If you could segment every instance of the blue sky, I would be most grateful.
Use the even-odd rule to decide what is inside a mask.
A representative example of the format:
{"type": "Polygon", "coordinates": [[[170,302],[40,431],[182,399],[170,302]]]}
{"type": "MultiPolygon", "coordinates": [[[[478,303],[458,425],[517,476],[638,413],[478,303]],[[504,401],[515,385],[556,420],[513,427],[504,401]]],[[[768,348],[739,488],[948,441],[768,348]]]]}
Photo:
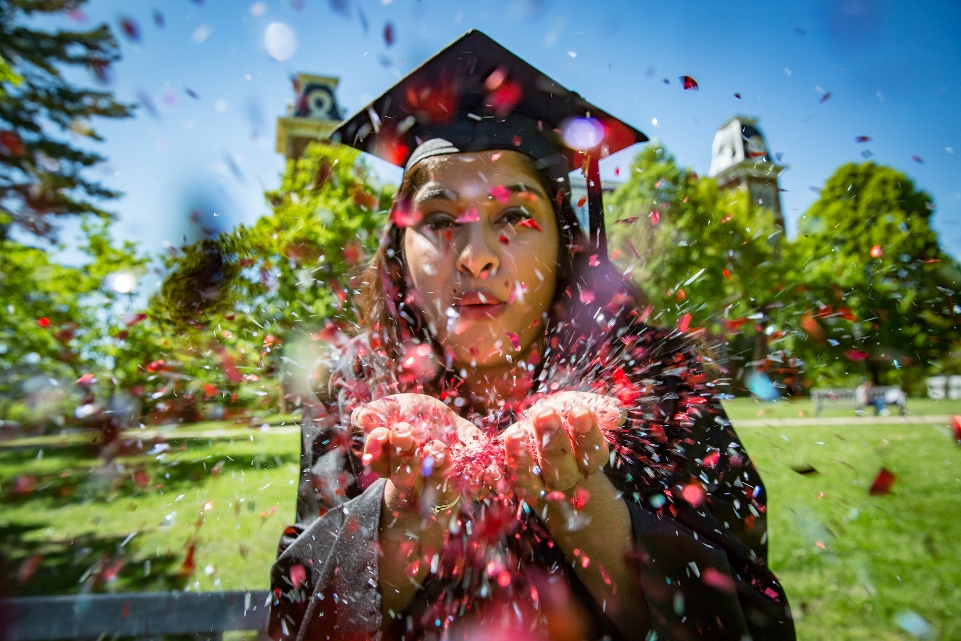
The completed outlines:
{"type": "MultiPolygon", "coordinates": [[[[119,37],[123,55],[108,86],[124,101],[153,103],[155,113],[141,106],[132,120],[94,123],[106,141],[93,146],[109,160],[92,171],[126,196],[107,205],[119,214],[118,236],[139,241],[144,249],[156,253],[166,241],[178,246],[191,230],[188,213],[197,207],[216,212],[219,227],[251,222],[267,210],[261,193],[278,185],[284,157],[274,151],[276,122],[294,96],[289,78],[300,71],[340,76],[338,99],[347,114],[358,109],[418,64],[469,28],[478,28],[566,86],[662,142],[685,165],[707,175],[714,132],[735,113],[758,118],[771,150],[783,154],[782,196],[789,234],[828,176],[842,163],[860,160],[867,149],[872,160],[899,168],[933,196],[938,206],[933,221],[945,249],[961,259],[961,6],[956,2],[907,3],[890,0],[844,0],[780,3],[756,2],[497,0],[267,0],[263,2],[214,0],[90,0],[81,19],[62,17],[50,23],[75,28],[109,22],[119,37]],[[273,21],[291,26],[298,44],[291,59],[278,63],[266,53],[264,33],[273,21]],[[118,26],[124,16],[139,25],[139,43],[123,36],[118,26]],[[683,91],[677,79],[684,74],[696,78],[700,91],[683,91]],[[383,39],[387,22],[396,36],[391,47],[383,39]],[[870,143],[855,143],[855,136],[870,136],[870,143]],[[163,15],[163,27],[154,22],[154,11],[163,15]]],[[[604,160],[601,174],[613,178],[615,167],[626,169],[636,149],[604,160]]],[[[396,182],[400,172],[376,165],[385,181],[396,182]]]]}

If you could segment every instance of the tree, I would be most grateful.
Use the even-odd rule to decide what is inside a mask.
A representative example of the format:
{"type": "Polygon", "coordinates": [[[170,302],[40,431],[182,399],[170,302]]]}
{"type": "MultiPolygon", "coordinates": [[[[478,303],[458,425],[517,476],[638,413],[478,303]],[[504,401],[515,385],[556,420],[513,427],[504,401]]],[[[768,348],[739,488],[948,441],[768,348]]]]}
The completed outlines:
{"type": "Polygon", "coordinates": [[[732,359],[748,361],[758,367],[766,363],[768,341],[781,337],[782,331],[772,331],[785,299],[781,250],[784,234],[771,211],[752,202],[748,192],[720,190],[712,178],[699,178],[692,170],[679,167],[674,158],[660,145],[649,145],[635,158],[628,180],[611,197],[607,220],[613,259],[627,270],[652,304],[651,321],[664,325],[705,326],[712,335],[725,338],[732,359]]]}
{"type": "Polygon", "coordinates": [[[958,306],[961,277],[957,264],[939,248],[937,234],[929,224],[935,205],[927,193],[917,190],[911,180],[893,168],[868,163],[843,165],[827,181],[820,197],[800,219],[798,237],[789,249],[794,271],[792,279],[803,302],[798,323],[802,329],[793,342],[793,348],[803,356],[809,373],[826,382],[843,382],[869,376],[875,384],[896,382],[917,388],[921,377],[956,352],[961,344],[961,310],[958,306]]]}
{"type": "Polygon", "coordinates": [[[148,259],[138,254],[130,242],[115,245],[109,233],[109,222],[90,220],[81,225],[85,241],[80,248],[89,260],[81,267],[58,264],[45,250],[0,237],[0,299],[4,306],[0,319],[0,397],[8,401],[2,410],[5,418],[12,398],[26,399],[31,422],[53,421],[62,424],[65,398],[74,392],[73,384],[80,379],[87,390],[96,385],[95,372],[108,388],[113,366],[113,336],[124,322],[124,307],[129,306],[138,278],[146,271],[148,259]]]}
{"type": "Polygon", "coordinates": [[[241,226],[227,233],[186,246],[166,260],[167,275],[158,295],[151,302],[149,316],[179,338],[155,356],[184,376],[170,389],[197,405],[225,399],[241,404],[259,401],[284,407],[284,372],[306,359],[314,342],[337,341],[350,333],[355,319],[352,297],[359,288],[359,270],[367,256],[376,248],[392,191],[375,183],[357,151],[339,145],[311,144],[301,158],[289,161],[279,189],[264,194],[272,210],[250,227],[241,226]]]}
{"type": "Polygon", "coordinates": [[[81,215],[110,216],[96,201],[117,197],[117,193],[84,176],[84,170],[102,161],[103,157],[71,143],[70,135],[101,141],[90,121],[94,117],[121,118],[131,115],[131,108],[115,100],[109,91],[77,87],[64,78],[62,72],[65,67],[87,68],[103,79],[109,66],[120,57],[117,44],[106,24],[87,31],[56,30],[52,32],[33,27],[29,23],[38,17],[77,9],[85,0],[45,0],[41,3],[22,0],[0,0],[0,56],[22,81],[8,83],[10,74],[0,67],[0,82],[6,82],[0,94],[0,237],[6,237],[13,226],[49,239],[56,237],[56,217],[81,215]]]}

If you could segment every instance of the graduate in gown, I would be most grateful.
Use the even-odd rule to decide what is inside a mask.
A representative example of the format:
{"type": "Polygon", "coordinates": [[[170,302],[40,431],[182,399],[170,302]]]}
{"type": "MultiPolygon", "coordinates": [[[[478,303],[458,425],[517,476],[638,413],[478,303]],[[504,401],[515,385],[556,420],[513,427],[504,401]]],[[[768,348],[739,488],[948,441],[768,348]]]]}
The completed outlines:
{"type": "Polygon", "coordinates": [[[270,635],[276,639],[795,639],[785,592],[767,566],[766,497],[760,478],[719,403],[698,330],[651,328],[638,296],[607,260],[597,159],[648,138],[543,75],[478,31],[462,36],[339,127],[334,138],[406,169],[378,252],[365,276],[364,332],[326,357],[316,400],[304,413],[297,522],[285,530],[271,577],[270,635]],[[583,229],[571,206],[569,173],[581,169],[587,179],[589,216],[583,229]]]}

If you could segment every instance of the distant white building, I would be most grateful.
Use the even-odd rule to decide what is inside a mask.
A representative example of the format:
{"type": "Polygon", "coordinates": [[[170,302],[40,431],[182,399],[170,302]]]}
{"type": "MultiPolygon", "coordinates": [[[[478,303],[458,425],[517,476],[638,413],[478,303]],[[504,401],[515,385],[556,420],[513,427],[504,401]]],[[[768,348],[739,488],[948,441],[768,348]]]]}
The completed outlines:
{"type": "Polygon", "coordinates": [[[779,191],[778,176],[788,167],[774,163],[762,134],[757,127],[757,120],[743,116],[734,116],[720,127],[715,136],[712,148],[712,161],[709,175],[715,178],[722,189],[743,189],[749,192],[753,201],[774,211],[779,224],[784,227],[779,191]]]}

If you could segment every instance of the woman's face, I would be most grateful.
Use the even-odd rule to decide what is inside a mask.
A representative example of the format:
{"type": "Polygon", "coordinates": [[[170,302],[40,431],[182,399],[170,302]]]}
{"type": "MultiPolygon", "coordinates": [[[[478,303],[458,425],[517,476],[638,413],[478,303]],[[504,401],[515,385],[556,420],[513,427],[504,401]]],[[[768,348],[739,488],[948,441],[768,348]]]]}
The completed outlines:
{"type": "Polygon", "coordinates": [[[491,367],[506,364],[508,355],[516,362],[543,332],[547,312],[555,293],[559,235],[553,206],[525,155],[512,151],[459,153],[428,160],[429,179],[414,192],[411,203],[414,224],[405,231],[404,247],[409,279],[418,304],[433,333],[459,366],[491,367]]]}

